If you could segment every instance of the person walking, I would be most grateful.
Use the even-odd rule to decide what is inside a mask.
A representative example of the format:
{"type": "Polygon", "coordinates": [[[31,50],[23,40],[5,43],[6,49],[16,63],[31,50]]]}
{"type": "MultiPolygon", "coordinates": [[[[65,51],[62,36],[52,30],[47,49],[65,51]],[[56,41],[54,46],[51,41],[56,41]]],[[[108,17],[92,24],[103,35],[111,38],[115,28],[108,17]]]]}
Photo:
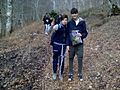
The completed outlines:
{"type": "Polygon", "coordinates": [[[88,33],[86,30],[86,25],[85,20],[84,20],[80,17],[78,17],[78,10],[76,8],[72,8],[71,10],[71,14],[72,18],[68,23],[67,27],[68,27],[70,41],[69,42],[69,70],[68,79],[69,81],[73,80],[73,62],[75,54],[77,55],[78,65],[78,78],[81,82],[83,79],[82,70],[83,66],[82,68],[83,64],[83,52],[84,52],[83,48],[84,44],[84,40],[83,39],[87,37],[88,33]]]}
{"type": "Polygon", "coordinates": [[[60,24],[57,24],[53,26],[52,24],[51,28],[55,31],[52,33],[51,40],[51,44],[53,48],[53,63],[52,61],[53,65],[52,64],[53,72],[53,80],[56,80],[57,76],[57,70],[59,66],[59,79],[62,80],[63,80],[63,76],[61,75],[63,75],[64,67],[64,59],[67,45],[68,39],[67,41],[68,35],[67,26],[68,16],[64,14],[64,15],[61,16],[61,19],[60,24]]]}

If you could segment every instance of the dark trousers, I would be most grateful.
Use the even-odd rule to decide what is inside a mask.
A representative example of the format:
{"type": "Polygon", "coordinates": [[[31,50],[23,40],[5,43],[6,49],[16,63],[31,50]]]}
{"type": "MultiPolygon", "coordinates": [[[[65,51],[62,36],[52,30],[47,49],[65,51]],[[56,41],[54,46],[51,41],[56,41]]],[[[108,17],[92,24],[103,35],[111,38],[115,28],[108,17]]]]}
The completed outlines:
{"type": "Polygon", "coordinates": [[[63,74],[64,68],[64,56],[66,49],[66,45],[64,45],[57,43],[58,44],[53,43],[53,73],[57,73],[57,68],[59,65],[59,74],[63,74]]]}
{"type": "Polygon", "coordinates": [[[73,75],[73,62],[75,54],[77,54],[78,64],[78,73],[79,75],[82,74],[82,68],[83,54],[83,44],[75,46],[70,46],[69,60],[69,75],[73,75]]]}

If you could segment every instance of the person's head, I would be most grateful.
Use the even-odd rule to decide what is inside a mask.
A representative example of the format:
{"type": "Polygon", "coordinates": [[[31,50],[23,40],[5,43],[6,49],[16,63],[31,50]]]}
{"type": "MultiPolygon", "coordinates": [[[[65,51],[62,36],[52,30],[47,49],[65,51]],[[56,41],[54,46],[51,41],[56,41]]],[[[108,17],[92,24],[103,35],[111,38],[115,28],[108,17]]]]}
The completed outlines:
{"type": "Polygon", "coordinates": [[[70,14],[71,12],[72,19],[75,20],[78,18],[78,9],[74,8],[72,8],[70,14]]]}
{"type": "Polygon", "coordinates": [[[68,20],[68,16],[66,14],[62,14],[64,15],[61,15],[61,23],[64,25],[66,25],[68,20]]]}
{"type": "Polygon", "coordinates": [[[61,18],[62,14],[59,14],[59,18],[61,18]]]}
{"type": "Polygon", "coordinates": [[[45,17],[49,17],[49,14],[47,13],[46,12],[45,17]]]}

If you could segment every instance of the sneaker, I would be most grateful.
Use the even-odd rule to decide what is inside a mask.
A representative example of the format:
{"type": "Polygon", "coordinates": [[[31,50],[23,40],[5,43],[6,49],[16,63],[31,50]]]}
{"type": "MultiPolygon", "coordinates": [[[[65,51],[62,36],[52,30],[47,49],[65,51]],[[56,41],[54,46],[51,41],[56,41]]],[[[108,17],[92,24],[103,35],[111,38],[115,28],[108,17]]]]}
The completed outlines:
{"type": "Polygon", "coordinates": [[[69,75],[68,77],[68,81],[72,81],[73,79],[73,75],[69,75]]]}
{"type": "Polygon", "coordinates": [[[79,74],[78,77],[79,81],[83,81],[83,78],[82,74],[79,74]]]}
{"type": "Polygon", "coordinates": [[[56,73],[53,73],[53,80],[56,80],[56,76],[57,77],[56,73]]]}
{"type": "Polygon", "coordinates": [[[59,78],[62,82],[63,78],[62,75],[59,75],[59,78]]]}
{"type": "Polygon", "coordinates": [[[48,35],[47,31],[46,33],[45,31],[45,35],[48,35]]]}

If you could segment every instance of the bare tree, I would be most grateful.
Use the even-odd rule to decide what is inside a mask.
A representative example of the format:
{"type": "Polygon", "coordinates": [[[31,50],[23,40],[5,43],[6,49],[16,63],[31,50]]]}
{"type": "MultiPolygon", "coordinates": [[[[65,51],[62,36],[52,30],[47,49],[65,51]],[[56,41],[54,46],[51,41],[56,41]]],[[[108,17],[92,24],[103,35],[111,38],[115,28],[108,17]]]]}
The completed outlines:
{"type": "Polygon", "coordinates": [[[12,17],[12,0],[7,0],[6,4],[7,3],[6,7],[7,5],[6,10],[6,19],[7,17],[6,24],[6,34],[10,34],[9,33],[11,29],[12,21],[11,23],[12,17]]]}
{"type": "Polygon", "coordinates": [[[1,20],[2,14],[1,8],[2,4],[0,0],[0,38],[1,36],[2,30],[1,32],[2,28],[2,18],[1,20]]]}
{"type": "Polygon", "coordinates": [[[35,9],[36,17],[36,21],[39,21],[39,15],[38,13],[39,9],[38,11],[39,7],[39,1],[41,0],[35,0],[35,9]]]}
{"type": "Polygon", "coordinates": [[[1,19],[1,37],[5,35],[5,29],[6,27],[5,22],[6,24],[5,13],[6,10],[5,5],[6,1],[5,0],[1,0],[0,3],[1,1],[0,5],[1,3],[0,8],[1,6],[1,17],[0,15],[1,19]]]}

